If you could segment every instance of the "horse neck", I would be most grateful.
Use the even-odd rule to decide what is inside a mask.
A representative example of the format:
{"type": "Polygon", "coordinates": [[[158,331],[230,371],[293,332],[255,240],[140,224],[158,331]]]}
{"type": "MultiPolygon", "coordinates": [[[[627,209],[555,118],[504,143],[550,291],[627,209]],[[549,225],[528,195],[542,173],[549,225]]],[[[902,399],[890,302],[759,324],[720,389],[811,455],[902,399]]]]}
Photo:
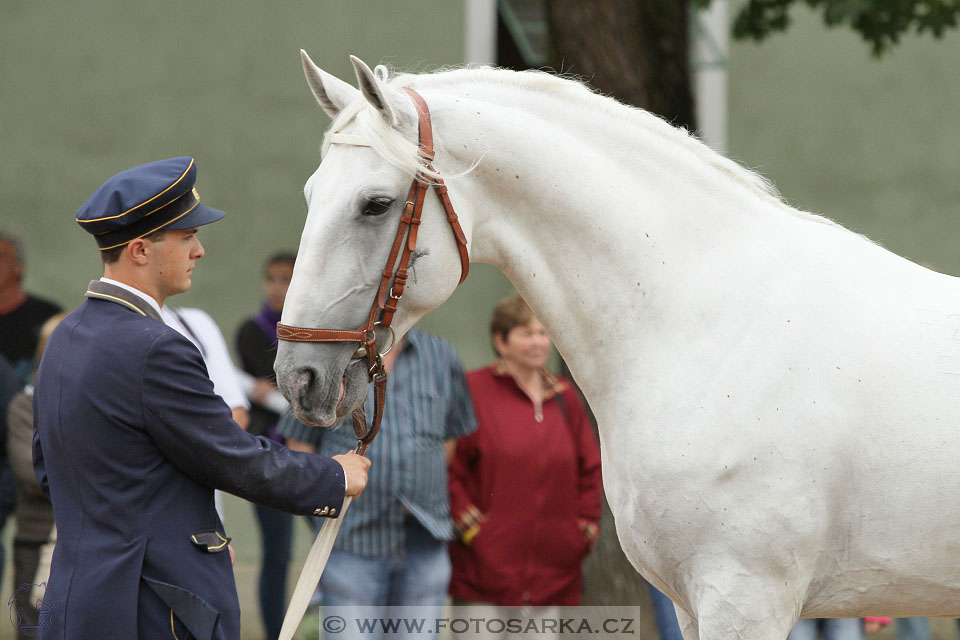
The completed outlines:
{"type": "MultiPolygon", "coordinates": [[[[714,281],[733,270],[755,272],[774,249],[773,237],[762,247],[743,241],[786,219],[782,206],[665,138],[661,130],[593,121],[581,130],[570,130],[570,112],[551,118],[484,103],[456,126],[438,124],[455,156],[457,141],[475,139],[482,148],[459,152],[464,162],[481,158],[473,171],[450,184],[454,196],[470,204],[472,260],[493,264],[503,270],[544,323],[593,406],[603,405],[611,393],[608,374],[627,375],[635,363],[625,360],[626,354],[650,352],[644,347],[662,339],[683,317],[695,316],[711,304],[711,295],[691,279],[707,273],[714,281]]],[[[745,285],[741,291],[724,288],[727,305],[742,295],[745,305],[751,293],[745,285]]]]}

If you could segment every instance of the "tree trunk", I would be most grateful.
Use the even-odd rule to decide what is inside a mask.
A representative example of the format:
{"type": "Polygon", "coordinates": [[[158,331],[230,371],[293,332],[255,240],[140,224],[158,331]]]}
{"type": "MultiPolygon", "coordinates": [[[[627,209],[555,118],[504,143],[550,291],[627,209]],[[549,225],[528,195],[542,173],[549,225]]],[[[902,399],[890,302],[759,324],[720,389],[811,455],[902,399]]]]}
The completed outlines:
{"type": "MultiPolygon", "coordinates": [[[[687,2],[682,0],[546,0],[552,67],[561,72],[574,74],[604,94],[660,115],[675,125],[696,131],[689,66],[688,37],[689,15],[687,2]]],[[[600,538],[584,565],[584,605],[640,605],[649,608],[649,597],[646,584],[624,556],[617,538],[612,514],[605,499],[600,538]]],[[[652,620],[643,620],[645,637],[655,637],[656,630],[652,620]]]]}
{"type": "Polygon", "coordinates": [[[673,124],[695,130],[693,102],[689,69],[689,17],[688,2],[681,0],[546,0],[551,63],[559,72],[575,74],[601,92],[628,104],[643,108],[664,117],[673,124]]]}

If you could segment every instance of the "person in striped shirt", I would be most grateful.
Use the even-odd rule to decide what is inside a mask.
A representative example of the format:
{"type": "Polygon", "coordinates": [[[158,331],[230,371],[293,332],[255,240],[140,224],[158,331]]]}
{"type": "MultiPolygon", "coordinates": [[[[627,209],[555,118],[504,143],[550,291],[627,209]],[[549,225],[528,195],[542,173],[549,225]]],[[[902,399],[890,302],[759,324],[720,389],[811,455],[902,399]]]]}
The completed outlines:
{"type": "MultiPolygon", "coordinates": [[[[350,507],[320,582],[320,598],[327,614],[331,607],[363,605],[381,606],[442,606],[446,598],[451,571],[446,545],[454,536],[447,485],[447,462],[453,452],[456,439],[475,430],[476,422],[460,359],[451,344],[437,337],[411,329],[398,346],[383,358],[388,371],[387,397],[381,429],[365,455],[372,461],[366,492],[350,507]]],[[[310,427],[287,415],[277,426],[291,449],[315,452],[340,452],[356,443],[350,417],[332,428],[310,427]]],[[[372,416],[372,394],[368,399],[367,416],[372,416]]],[[[349,627],[336,637],[340,639],[350,631],[349,627]]]]}

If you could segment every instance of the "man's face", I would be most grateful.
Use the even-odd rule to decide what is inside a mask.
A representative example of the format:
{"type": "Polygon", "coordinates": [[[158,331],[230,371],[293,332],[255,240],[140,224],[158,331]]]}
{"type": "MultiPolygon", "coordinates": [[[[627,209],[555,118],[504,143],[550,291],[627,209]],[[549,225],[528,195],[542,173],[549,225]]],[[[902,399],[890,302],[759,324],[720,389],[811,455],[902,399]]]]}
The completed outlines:
{"type": "Polygon", "coordinates": [[[23,267],[17,257],[13,246],[9,243],[4,241],[0,241],[0,291],[16,286],[22,280],[23,267]]]}
{"type": "Polygon", "coordinates": [[[158,242],[149,241],[152,249],[151,261],[154,282],[161,299],[187,291],[192,286],[191,278],[196,261],[203,257],[204,250],[197,236],[197,228],[179,230],[168,230],[163,240],[158,242]]]}

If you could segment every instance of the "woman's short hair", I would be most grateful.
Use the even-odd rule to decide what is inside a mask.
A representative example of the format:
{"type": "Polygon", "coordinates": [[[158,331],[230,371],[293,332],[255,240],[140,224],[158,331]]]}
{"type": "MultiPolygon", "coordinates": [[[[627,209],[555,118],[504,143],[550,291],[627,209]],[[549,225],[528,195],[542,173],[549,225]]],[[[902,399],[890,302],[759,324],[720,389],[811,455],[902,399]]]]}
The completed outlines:
{"type": "Polygon", "coordinates": [[[536,316],[524,300],[517,293],[499,301],[494,310],[490,326],[491,336],[498,335],[505,340],[513,328],[527,324],[536,316]]]}

